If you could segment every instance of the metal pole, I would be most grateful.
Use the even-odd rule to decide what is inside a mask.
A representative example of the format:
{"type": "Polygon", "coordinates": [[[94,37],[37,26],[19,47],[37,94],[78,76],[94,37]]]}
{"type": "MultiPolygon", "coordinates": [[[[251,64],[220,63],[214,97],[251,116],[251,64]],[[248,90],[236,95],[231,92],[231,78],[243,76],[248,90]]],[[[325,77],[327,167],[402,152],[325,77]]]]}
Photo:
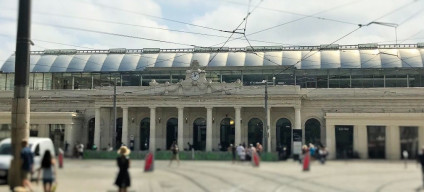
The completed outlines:
{"type": "Polygon", "coordinates": [[[267,80],[268,78],[266,77],[265,81],[264,79],[265,85],[265,117],[265,122],[263,130],[263,151],[267,151],[268,145],[267,147],[268,131],[268,109],[268,93],[267,89],[268,85],[267,80]]]}
{"type": "Polygon", "coordinates": [[[117,117],[116,100],[116,85],[117,83],[116,78],[115,76],[114,82],[114,86],[113,103],[113,131],[114,129],[113,134],[113,143],[116,149],[117,148],[119,147],[117,141],[117,123],[116,119],[117,117]]]}
{"type": "Polygon", "coordinates": [[[22,147],[20,142],[24,139],[28,139],[29,135],[30,113],[29,86],[30,49],[31,37],[31,0],[19,0],[19,13],[17,34],[16,49],[15,74],[14,87],[14,96],[12,104],[12,126],[11,137],[13,158],[9,172],[9,185],[11,189],[17,186],[22,186],[21,168],[22,164],[20,153],[22,147]]]}

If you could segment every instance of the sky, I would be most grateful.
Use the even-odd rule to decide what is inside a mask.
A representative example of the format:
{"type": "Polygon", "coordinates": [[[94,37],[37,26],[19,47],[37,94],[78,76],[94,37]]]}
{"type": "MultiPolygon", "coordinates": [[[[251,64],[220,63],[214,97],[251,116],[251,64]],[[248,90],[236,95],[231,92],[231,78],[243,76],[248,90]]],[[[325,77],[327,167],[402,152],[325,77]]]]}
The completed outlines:
{"type": "MultiPolygon", "coordinates": [[[[31,38],[34,43],[30,50],[61,49],[100,49],[123,48],[131,49],[152,48],[191,48],[195,46],[212,47],[280,46],[334,44],[353,45],[367,43],[392,44],[396,43],[413,44],[424,42],[424,0],[270,0],[112,0],[32,0],[32,15],[31,38]],[[381,25],[381,23],[390,23],[390,26],[381,25]],[[376,24],[371,22],[381,22],[376,24]]],[[[0,0],[0,67],[15,50],[18,8],[18,1],[12,0],[0,0]]]]}

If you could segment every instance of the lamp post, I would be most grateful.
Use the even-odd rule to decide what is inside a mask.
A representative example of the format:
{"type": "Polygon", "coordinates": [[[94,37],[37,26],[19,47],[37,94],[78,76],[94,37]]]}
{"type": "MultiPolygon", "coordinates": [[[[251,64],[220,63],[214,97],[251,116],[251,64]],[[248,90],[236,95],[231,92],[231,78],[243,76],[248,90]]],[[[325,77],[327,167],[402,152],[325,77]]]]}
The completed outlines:
{"type": "Polygon", "coordinates": [[[267,76],[266,79],[263,80],[263,83],[265,83],[265,93],[264,97],[265,105],[265,122],[263,130],[263,151],[267,151],[267,150],[269,146],[267,145],[268,143],[268,115],[269,117],[268,110],[268,89],[267,91],[268,86],[267,78],[268,78],[267,76]]]}

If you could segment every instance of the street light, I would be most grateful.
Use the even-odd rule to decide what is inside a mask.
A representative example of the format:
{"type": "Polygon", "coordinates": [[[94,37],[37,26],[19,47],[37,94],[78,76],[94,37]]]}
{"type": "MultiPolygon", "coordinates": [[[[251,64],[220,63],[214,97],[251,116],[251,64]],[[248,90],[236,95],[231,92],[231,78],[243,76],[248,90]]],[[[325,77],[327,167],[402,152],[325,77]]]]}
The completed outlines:
{"type": "Polygon", "coordinates": [[[263,129],[263,151],[267,151],[267,150],[269,146],[267,145],[268,143],[267,139],[268,139],[268,106],[268,90],[267,92],[268,83],[267,81],[268,77],[265,77],[267,78],[263,80],[262,83],[265,83],[265,94],[264,98],[265,102],[265,120],[265,125],[263,129]]]}

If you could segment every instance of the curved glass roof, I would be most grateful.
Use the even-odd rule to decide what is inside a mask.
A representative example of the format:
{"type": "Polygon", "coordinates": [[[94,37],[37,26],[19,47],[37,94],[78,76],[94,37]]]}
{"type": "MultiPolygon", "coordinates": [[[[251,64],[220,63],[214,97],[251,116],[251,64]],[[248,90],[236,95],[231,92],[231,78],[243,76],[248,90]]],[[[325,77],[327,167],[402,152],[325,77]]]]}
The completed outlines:
{"type": "MultiPolygon", "coordinates": [[[[143,71],[147,67],[163,68],[182,67],[190,67],[190,63],[194,60],[198,61],[200,66],[217,67],[283,66],[293,66],[299,69],[321,69],[344,68],[420,68],[424,67],[424,44],[390,45],[364,44],[366,45],[342,45],[298,47],[279,47],[233,48],[219,49],[215,48],[173,49],[127,49],[95,50],[65,51],[67,50],[49,50],[32,52],[30,62],[30,72],[103,72],[126,71],[143,71]]],[[[8,73],[14,71],[15,55],[11,55],[3,64],[0,68],[0,71],[8,73]]]]}

